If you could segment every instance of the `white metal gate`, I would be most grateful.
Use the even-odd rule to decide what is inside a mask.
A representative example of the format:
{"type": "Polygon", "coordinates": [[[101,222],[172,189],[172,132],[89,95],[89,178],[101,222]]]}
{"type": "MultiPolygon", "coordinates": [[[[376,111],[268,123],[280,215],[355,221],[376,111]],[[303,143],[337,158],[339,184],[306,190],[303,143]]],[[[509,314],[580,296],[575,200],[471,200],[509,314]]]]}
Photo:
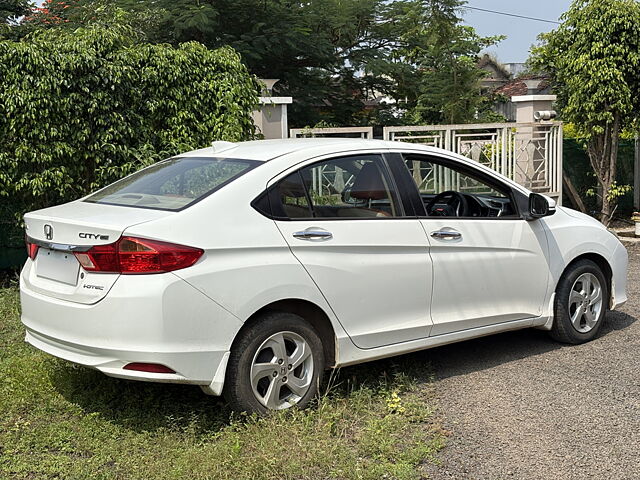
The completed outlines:
{"type": "Polygon", "coordinates": [[[373,127],[324,127],[308,128],[294,128],[289,131],[290,138],[317,137],[333,136],[369,139],[373,139],[373,127]]]}
{"type": "Polygon", "coordinates": [[[384,140],[390,140],[422,143],[454,152],[468,157],[491,168],[533,191],[549,195],[561,203],[562,198],[562,122],[538,122],[534,123],[507,123],[384,127],[384,140]]]}

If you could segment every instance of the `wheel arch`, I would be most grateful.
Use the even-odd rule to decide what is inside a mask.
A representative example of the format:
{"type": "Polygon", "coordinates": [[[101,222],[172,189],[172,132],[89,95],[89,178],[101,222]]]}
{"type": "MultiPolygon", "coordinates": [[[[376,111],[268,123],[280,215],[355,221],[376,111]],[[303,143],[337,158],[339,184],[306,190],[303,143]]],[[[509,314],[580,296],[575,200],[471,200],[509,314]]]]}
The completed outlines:
{"type": "Polygon", "coordinates": [[[329,317],[323,309],[311,301],[297,298],[290,298],[274,301],[262,307],[256,311],[245,321],[243,325],[237,333],[232,343],[231,348],[233,349],[243,332],[250,326],[260,321],[260,317],[267,312],[279,312],[295,314],[303,318],[311,324],[318,334],[322,342],[325,359],[326,363],[325,367],[334,367],[337,355],[336,350],[336,333],[329,317]]]}
{"type": "Polygon", "coordinates": [[[600,268],[604,275],[607,283],[607,289],[609,297],[608,306],[610,308],[611,300],[613,297],[612,286],[613,270],[608,260],[603,256],[594,252],[588,252],[579,255],[573,259],[566,265],[556,283],[554,291],[556,291],[560,282],[560,281],[570,267],[582,260],[589,260],[595,263],[600,268]]]}

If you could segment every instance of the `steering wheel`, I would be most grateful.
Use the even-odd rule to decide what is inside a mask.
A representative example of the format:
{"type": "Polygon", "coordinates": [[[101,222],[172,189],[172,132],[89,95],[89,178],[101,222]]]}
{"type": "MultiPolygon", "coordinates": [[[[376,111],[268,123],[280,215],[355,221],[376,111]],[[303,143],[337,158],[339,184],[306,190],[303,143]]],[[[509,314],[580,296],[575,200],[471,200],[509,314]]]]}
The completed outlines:
{"type": "Polygon", "coordinates": [[[426,206],[426,211],[429,216],[453,216],[462,217],[468,215],[468,202],[464,195],[456,191],[451,190],[438,193],[426,206]]]}

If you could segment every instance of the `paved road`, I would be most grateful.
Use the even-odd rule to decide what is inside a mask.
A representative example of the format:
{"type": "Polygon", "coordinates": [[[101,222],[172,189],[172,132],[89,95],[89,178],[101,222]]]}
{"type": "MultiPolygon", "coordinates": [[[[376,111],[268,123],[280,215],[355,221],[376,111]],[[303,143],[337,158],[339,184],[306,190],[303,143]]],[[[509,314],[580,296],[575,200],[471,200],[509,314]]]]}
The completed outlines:
{"type": "Polygon", "coordinates": [[[589,479],[640,479],[640,320],[640,244],[628,245],[630,261],[628,294],[629,302],[618,312],[609,312],[599,338],[585,345],[566,346],[555,343],[543,332],[532,330],[513,332],[429,350],[428,357],[434,367],[437,380],[435,386],[439,415],[450,434],[448,445],[440,454],[441,467],[429,467],[429,478],[440,479],[589,479]]]}

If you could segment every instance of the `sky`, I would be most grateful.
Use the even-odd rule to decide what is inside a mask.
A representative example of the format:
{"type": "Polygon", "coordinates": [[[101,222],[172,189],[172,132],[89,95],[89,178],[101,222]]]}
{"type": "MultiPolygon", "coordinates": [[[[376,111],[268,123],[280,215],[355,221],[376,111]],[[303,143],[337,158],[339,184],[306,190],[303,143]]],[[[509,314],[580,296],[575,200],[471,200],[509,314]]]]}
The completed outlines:
{"type": "MultiPolygon", "coordinates": [[[[506,35],[507,38],[495,46],[488,48],[487,52],[496,55],[501,63],[526,62],[530,46],[536,42],[536,38],[539,33],[547,32],[558,26],[554,24],[467,9],[462,15],[465,24],[472,26],[480,36],[506,35]]],[[[467,6],[531,17],[555,21],[569,8],[572,0],[468,0],[467,6]]]]}

